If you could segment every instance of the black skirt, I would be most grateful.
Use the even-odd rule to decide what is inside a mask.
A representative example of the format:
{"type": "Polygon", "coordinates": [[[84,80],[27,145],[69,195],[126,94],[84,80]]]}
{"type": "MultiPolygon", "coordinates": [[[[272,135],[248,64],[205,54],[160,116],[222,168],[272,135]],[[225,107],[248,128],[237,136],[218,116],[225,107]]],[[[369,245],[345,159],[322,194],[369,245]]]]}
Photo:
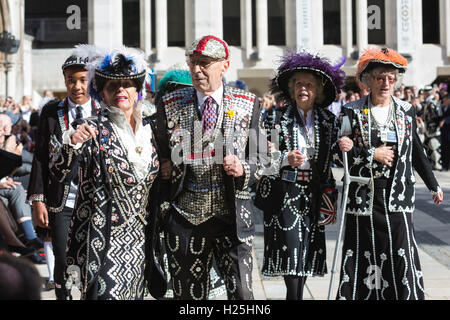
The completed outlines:
{"type": "Polygon", "coordinates": [[[283,206],[279,212],[264,211],[264,258],[262,274],[266,276],[283,276],[287,275],[296,276],[322,276],[327,273],[326,258],[325,227],[316,225],[315,219],[310,211],[312,195],[308,184],[301,182],[288,189],[283,206]]]}
{"type": "Polygon", "coordinates": [[[341,271],[337,299],[348,300],[424,300],[424,287],[418,252],[418,248],[414,235],[414,231],[411,213],[397,212],[388,211],[387,198],[391,183],[385,179],[374,179],[374,200],[372,216],[365,216],[348,214],[347,216],[342,256],[341,271]]]}

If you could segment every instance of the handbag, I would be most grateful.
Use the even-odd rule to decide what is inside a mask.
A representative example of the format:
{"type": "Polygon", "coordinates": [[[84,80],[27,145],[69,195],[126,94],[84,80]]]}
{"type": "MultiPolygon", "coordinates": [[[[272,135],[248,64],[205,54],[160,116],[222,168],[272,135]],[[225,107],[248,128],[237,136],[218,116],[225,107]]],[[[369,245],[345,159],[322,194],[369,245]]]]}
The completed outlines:
{"type": "MultiPolygon", "coordinates": [[[[316,189],[320,195],[316,199],[315,206],[318,206],[317,215],[317,224],[320,226],[330,225],[336,223],[337,212],[337,208],[338,190],[333,186],[329,184],[323,184],[321,180],[316,185],[316,189]]],[[[313,171],[313,175],[317,177],[324,177],[320,175],[316,165],[313,160],[310,160],[311,167],[313,171]]]]}
{"type": "Polygon", "coordinates": [[[322,226],[327,225],[335,224],[337,215],[337,206],[338,190],[330,185],[322,186],[323,190],[322,192],[320,205],[319,209],[318,220],[318,225],[322,226]]]}

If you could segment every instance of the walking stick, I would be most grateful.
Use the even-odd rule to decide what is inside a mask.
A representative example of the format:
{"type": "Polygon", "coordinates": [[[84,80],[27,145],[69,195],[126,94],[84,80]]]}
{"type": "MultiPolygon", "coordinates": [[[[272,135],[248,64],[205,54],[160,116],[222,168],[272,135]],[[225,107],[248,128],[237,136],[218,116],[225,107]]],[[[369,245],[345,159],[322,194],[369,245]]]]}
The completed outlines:
{"type": "MultiPolygon", "coordinates": [[[[329,285],[328,300],[330,300],[332,293],[332,288],[333,284],[334,276],[336,272],[336,266],[338,254],[346,216],[346,207],[348,196],[348,191],[350,182],[354,181],[365,184],[369,184],[370,178],[350,176],[348,166],[348,159],[347,152],[342,152],[343,156],[344,172],[343,191],[341,203],[339,208],[341,219],[340,227],[334,252],[333,264],[332,264],[330,284],[329,285]]],[[[341,120],[340,137],[351,135],[352,130],[348,116],[343,116],[341,120]]]]}

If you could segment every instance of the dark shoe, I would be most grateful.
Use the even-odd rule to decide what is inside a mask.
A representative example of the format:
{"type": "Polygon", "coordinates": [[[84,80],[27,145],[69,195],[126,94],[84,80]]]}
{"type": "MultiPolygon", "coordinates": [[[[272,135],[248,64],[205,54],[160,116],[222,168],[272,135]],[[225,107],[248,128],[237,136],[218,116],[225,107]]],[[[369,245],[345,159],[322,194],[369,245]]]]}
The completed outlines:
{"type": "Polygon", "coordinates": [[[45,283],[43,291],[50,291],[55,289],[55,285],[53,281],[48,281],[48,279],[45,283]]]}
{"type": "Polygon", "coordinates": [[[44,244],[40,238],[37,237],[33,239],[26,242],[25,245],[28,247],[33,248],[39,250],[39,249],[43,249],[44,245],[44,244]]]}
{"type": "Polygon", "coordinates": [[[27,247],[13,246],[8,246],[8,251],[10,251],[12,253],[17,253],[24,257],[30,256],[31,255],[35,253],[36,251],[35,249],[27,247]]]}
{"type": "Polygon", "coordinates": [[[45,264],[46,262],[45,258],[43,257],[35,250],[34,253],[26,257],[34,263],[37,264],[45,264]]]}

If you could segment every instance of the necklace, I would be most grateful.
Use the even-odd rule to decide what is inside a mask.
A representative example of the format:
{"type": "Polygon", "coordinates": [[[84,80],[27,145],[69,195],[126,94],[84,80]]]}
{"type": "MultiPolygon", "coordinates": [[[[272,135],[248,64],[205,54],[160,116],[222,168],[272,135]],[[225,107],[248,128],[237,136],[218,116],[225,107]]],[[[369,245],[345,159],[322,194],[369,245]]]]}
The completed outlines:
{"type": "Polygon", "coordinates": [[[388,115],[385,120],[383,124],[383,122],[378,120],[373,112],[373,109],[374,107],[370,100],[369,102],[369,106],[370,114],[378,128],[383,129],[381,130],[388,128],[392,130],[394,129],[392,122],[393,116],[393,109],[394,111],[392,100],[391,103],[389,105],[388,115]]]}

